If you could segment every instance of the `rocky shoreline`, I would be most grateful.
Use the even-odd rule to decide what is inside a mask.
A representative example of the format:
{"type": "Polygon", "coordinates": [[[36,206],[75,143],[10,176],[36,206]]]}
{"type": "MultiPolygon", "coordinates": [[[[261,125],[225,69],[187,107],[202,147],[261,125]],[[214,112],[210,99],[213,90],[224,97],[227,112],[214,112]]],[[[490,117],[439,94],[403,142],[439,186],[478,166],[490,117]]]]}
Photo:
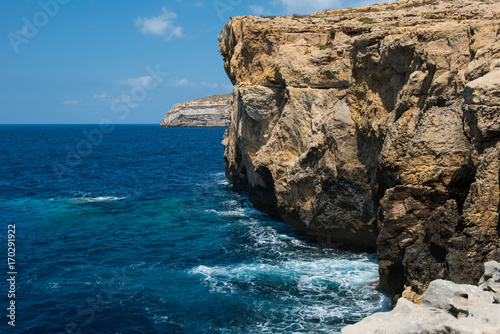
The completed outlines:
{"type": "Polygon", "coordinates": [[[162,121],[161,126],[166,127],[228,127],[230,122],[229,115],[229,111],[231,98],[231,94],[224,94],[222,95],[213,95],[198,99],[176,104],[172,109],[167,112],[162,121]]]}
{"type": "Polygon", "coordinates": [[[364,319],[360,322],[346,327],[342,330],[342,334],[378,334],[424,333],[489,334],[496,334],[500,332],[500,263],[493,261],[484,264],[484,274],[479,282],[478,286],[470,285],[460,285],[449,281],[441,280],[432,281],[422,297],[421,305],[417,305],[404,298],[399,299],[396,306],[391,312],[377,313],[364,319]]]}
{"type": "Polygon", "coordinates": [[[417,302],[433,280],[444,279],[459,284],[474,284],[481,276],[484,262],[500,259],[499,177],[500,163],[500,1],[450,1],[402,1],[353,9],[322,12],[307,16],[269,17],[236,17],[226,24],[219,37],[220,52],[224,58],[224,67],[234,86],[229,126],[224,138],[226,175],[238,189],[248,191],[250,200],[256,208],[282,220],[325,243],[350,245],[378,252],[382,260],[379,267],[381,287],[398,299],[401,295],[417,302]]]}

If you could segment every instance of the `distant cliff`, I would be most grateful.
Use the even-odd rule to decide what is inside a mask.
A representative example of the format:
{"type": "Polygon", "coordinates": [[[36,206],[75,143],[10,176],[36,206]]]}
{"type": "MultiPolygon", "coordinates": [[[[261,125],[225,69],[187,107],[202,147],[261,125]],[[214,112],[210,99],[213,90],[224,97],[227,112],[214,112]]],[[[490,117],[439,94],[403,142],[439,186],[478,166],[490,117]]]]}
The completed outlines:
{"type": "Polygon", "coordinates": [[[236,187],[247,191],[256,208],[282,220],[328,244],[349,244],[377,250],[383,260],[380,265],[381,285],[386,291],[411,297],[422,293],[434,278],[450,279],[458,283],[475,283],[481,276],[483,262],[500,259],[499,179],[500,163],[500,6],[499,1],[423,1],[407,0],[355,9],[322,12],[307,16],[269,17],[236,17],[226,24],[219,38],[225,69],[234,86],[230,126],[224,138],[226,175],[236,187]]]}
{"type": "Polygon", "coordinates": [[[231,97],[231,94],[225,94],[223,95],[214,95],[186,102],[177,104],[169,111],[165,115],[161,126],[170,127],[227,127],[229,124],[229,109],[231,97]]]}

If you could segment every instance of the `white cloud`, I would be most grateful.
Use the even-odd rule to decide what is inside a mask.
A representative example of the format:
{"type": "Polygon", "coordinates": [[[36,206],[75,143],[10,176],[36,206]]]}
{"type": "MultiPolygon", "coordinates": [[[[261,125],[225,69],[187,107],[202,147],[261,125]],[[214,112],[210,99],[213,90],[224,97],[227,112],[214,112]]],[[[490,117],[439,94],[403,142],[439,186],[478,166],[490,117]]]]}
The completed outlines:
{"type": "MultiPolygon", "coordinates": [[[[141,77],[125,79],[126,80],[121,80],[117,81],[118,84],[131,86],[132,87],[144,86],[145,87],[149,86],[153,81],[155,79],[151,76],[141,76],[141,77]]],[[[157,79],[161,82],[163,80],[161,79],[157,79]]]]}
{"type": "Polygon", "coordinates": [[[100,94],[94,94],[93,98],[94,100],[103,101],[109,101],[112,97],[109,93],[105,92],[104,92],[100,94]]]}
{"type": "Polygon", "coordinates": [[[174,79],[170,81],[170,85],[178,87],[200,87],[210,89],[217,89],[225,91],[232,91],[233,87],[232,85],[222,84],[214,82],[208,82],[204,81],[200,82],[194,82],[189,80],[185,78],[180,78],[182,79],[174,79]]]}
{"type": "Polygon", "coordinates": [[[251,5],[250,4],[249,9],[254,15],[260,16],[265,15],[269,15],[271,14],[270,10],[265,9],[263,6],[257,5],[251,5]]]}
{"type": "Polygon", "coordinates": [[[172,85],[175,86],[194,86],[195,84],[190,82],[188,79],[184,78],[180,79],[176,79],[172,80],[172,85]]]}
{"type": "Polygon", "coordinates": [[[174,21],[177,17],[176,13],[168,11],[164,6],[162,12],[159,16],[155,16],[147,18],[139,17],[133,22],[139,29],[142,33],[147,34],[151,34],[159,36],[164,36],[167,41],[175,37],[182,37],[183,33],[183,28],[174,24],[174,21]]]}
{"type": "Polygon", "coordinates": [[[115,105],[121,104],[119,103],[125,104],[129,107],[132,108],[136,108],[140,105],[137,100],[132,97],[129,93],[125,94],[122,94],[118,97],[112,100],[117,104],[115,105]]]}
{"type": "Polygon", "coordinates": [[[200,1],[196,3],[195,6],[201,8],[203,8],[205,4],[204,3],[203,1],[200,1]]]}
{"type": "Polygon", "coordinates": [[[70,100],[62,102],[62,104],[67,105],[77,105],[81,103],[81,101],[77,100],[70,100]]]}
{"type": "Polygon", "coordinates": [[[220,85],[218,83],[212,82],[202,82],[201,81],[200,86],[206,88],[211,88],[216,89],[214,88],[219,88],[220,85]]]}
{"type": "Polygon", "coordinates": [[[233,91],[233,85],[227,84],[223,84],[225,85],[220,85],[220,88],[224,91],[229,93],[233,91]]]}
{"type": "Polygon", "coordinates": [[[285,6],[285,14],[311,14],[320,11],[330,9],[338,9],[344,7],[342,4],[342,0],[311,0],[307,1],[299,0],[278,0],[278,2],[285,6]]]}

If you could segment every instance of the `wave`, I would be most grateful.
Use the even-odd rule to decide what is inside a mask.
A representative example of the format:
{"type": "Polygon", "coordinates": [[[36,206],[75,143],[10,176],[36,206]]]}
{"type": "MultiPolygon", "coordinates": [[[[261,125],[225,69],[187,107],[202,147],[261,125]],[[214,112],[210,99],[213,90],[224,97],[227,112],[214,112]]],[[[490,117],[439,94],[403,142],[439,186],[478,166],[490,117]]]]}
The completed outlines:
{"type": "Polygon", "coordinates": [[[221,217],[250,217],[244,208],[233,208],[235,209],[221,211],[213,209],[209,209],[205,210],[205,213],[214,213],[221,217]]]}
{"type": "Polygon", "coordinates": [[[262,263],[240,264],[232,266],[218,266],[210,267],[203,265],[198,266],[190,270],[190,274],[198,274],[204,276],[206,280],[231,281],[237,280],[244,281],[260,280],[282,282],[295,282],[299,290],[321,291],[333,285],[338,288],[359,288],[378,280],[377,269],[377,264],[367,259],[354,260],[340,259],[320,259],[311,261],[303,260],[293,260],[283,261],[276,263],[262,263]]]}
{"type": "Polygon", "coordinates": [[[304,332],[313,333],[321,326],[329,333],[333,333],[332,329],[341,328],[341,323],[350,318],[357,320],[387,307],[387,299],[379,293],[372,283],[378,279],[377,264],[368,257],[354,259],[328,258],[312,260],[292,259],[262,263],[258,262],[216,266],[200,265],[187,271],[191,275],[200,277],[211,293],[229,295],[239,298],[246,296],[244,300],[248,302],[247,308],[256,312],[266,312],[266,322],[242,323],[242,332],[304,332]]]}
{"type": "Polygon", "coordinates": [[[90,197],[84,196],[80,196],[82,197],[75,197],[71,199],[72,201],[79,202],[87,202],[91,203],[100,202],[110,202],[123,200],[127,198],[127,197],[107,196],[90,197]]]}

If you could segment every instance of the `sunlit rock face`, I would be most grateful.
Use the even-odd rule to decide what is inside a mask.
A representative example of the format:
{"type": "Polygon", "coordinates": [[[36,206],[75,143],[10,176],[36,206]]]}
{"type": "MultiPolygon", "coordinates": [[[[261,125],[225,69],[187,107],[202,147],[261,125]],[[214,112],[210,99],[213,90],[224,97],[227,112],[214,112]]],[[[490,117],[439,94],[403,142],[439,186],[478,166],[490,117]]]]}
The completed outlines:
{"type": "Polygon", "coordinates": [[[223,95],[214,95],[198,99],[177,104],[169,111],[165,115],[161,126],[168,127],[227,127],[229,124],[229,110],[231,98],[231,94],[225,94],[223,95]]]}
{"type": "Polygon", "coordinates": [[[434,2],[422,1],[404,1],[353,9],[320,12],[313,15],[263,18],[250,16],[234,18],[225,25],[219,37],[220,51],[224,58],[224,67],[234,86],[229,126],[224,137],[226,174],[239,189],[246,190],[255,207],[331,245],[347,244],[378,251],[381,256],[381,283],[385,289],[396,294],[404,290],[418,295],[424,291],[431,280],[438,278],[450,279],[458,283],[475,283],[482,275],[482,262],[500,259],[499,233],[500,81],[500,2],[455,0],[434,2]]]}

